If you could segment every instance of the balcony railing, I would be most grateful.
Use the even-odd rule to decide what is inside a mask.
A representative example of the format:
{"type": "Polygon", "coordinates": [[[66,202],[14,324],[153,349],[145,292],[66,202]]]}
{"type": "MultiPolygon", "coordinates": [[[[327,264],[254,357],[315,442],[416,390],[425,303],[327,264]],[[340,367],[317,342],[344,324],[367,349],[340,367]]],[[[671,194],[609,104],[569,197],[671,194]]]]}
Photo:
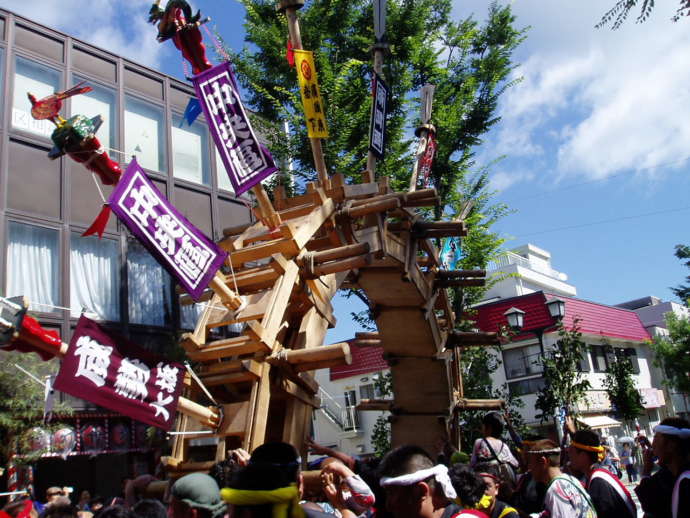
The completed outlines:
{"type": "Polygon", "coordinates": [[[506,267],[513,264],[523,267],[559,280],[563,280],[564,274],[541,263],[533,262],[526,258],[512,252],[505,252],[489,263],[488,270],[493,271],[506,267]]]}
{"type": "Polygon", "coordinates": [[[341,406],[330,394],[320,387],[319,392],[321,403],[320,409],[328,419],[344,432],[355,432],[360,429],[359,414],[354,406],[341,406]]]}

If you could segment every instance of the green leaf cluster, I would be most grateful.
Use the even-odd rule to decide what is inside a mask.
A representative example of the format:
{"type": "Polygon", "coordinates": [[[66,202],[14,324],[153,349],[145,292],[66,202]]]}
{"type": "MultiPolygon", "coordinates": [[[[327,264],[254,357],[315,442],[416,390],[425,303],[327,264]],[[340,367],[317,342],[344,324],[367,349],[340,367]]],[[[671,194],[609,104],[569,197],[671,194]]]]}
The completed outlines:
{"type": "MultiPolygon", "coordinates": [[[[0,464],[4,465],[12,454],[16,453],[20,450],[26,452],[26,445],[29,431],[35,427],[48,428],[43,426],[44,397],[44,387],[15,367],[16,363],[40,379],[56,373],[58,369],[57,360],[43,361],[35,354],[2,351],[0,357],[0,464]]],[[[65,405],[55,405],[54,412],[64,415],[69,414],[71,410],[65,405]]]]}
{"type": "Polygon", "coordinates": [[[656,337],[651,345],[655,357],[654,361],[655,365],[663,369],[666,376],[664,382],[669,386],[685,394],[690,393],[690,319],[679,316],[672,312],[668,312],[665,318],[667,327],[669,333],[668,337],[656,337]]]}
{"type": "Polygon", "coordinates": [[[565,407],[569,415],[573,413],[578,402],[582,401],[586,393],[591,387],[589,382],[578,369],[582,357],[587,353],[587,345],[583,342],[579,324],[580,319],[576,318],[571,329],[566,328],[562,321],[557,324],[558,338],[552,349],[545,351],[541,359],[545,384],[537,394],[537,400],[535,406],[542,413],[536,416],[543,422],[552,418],[560,408],[565,407]]]}
{"type": "MultiPolygon", "coordinates": [[[[671,288],[672,292],[687,306],[690,306],[690,274],[685,279],[688,284],[680,284],[675,288],[671,288]]],[[[675,256],[682,261],[686,267],[690,268],[690,246],[680,244],[675,246],[675,256]]]]}
{"type": "MultiPolygon", "coordinates": [[[[636,23],[641,23],[647,20],[655,6],[655,0],[617,0],[615,4],[603,15],[601,19],[595,26],[598,29],[610,24],[613,30],[619,29],[627,19],[631,11],[639,5],[640,9],[639,13],[636,19],[636,23]]],[[[682,17],[690,15],[690,6],[687,0],[679,0],[679,5],[676,12],[672,18],[674,22],[679,21],[682,17]]]]}
{"type": "Polygon", "coordinates": [[[609,345],[608,350],[609,364],[606,370],[604,382],[609,399],[614,407],[614,412],[616,416],[626,421],[632,421],[636,418],[644,413],[645,411],[640,393],[635,386],[633,365],[624,350],[618,349],[614,350],[609,345]]]}

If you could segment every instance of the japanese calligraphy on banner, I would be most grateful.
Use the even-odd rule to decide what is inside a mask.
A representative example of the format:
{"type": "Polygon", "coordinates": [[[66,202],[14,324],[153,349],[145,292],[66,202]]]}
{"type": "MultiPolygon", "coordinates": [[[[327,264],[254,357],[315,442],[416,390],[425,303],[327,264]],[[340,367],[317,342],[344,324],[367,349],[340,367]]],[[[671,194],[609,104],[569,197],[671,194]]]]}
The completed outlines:
{"type": "Polygon", "coordinates": [[[321,96],[312,52],[308,51],[295,49],[296,65],[298,74],[298,78],[308,131],[309,138],[326,138],[329,136],[323,101],[321,96]]]}
{"type": "Polygon", "coordinates": [[[150,181],[134,158],[108,199],[109,207],[169,273],[177,279],[185,290],[197,301],[228,255],[177,211],[150,181]]]}
{"type": "Polygon", "coordinates": [[[386,136],[387,103],[388,95],[388,87],[380,76],[374,71],[372,113],[370,127],[370,137],[369,148],[378,159],[383,159],[385,146],[386,136]]]}
{"type": "Polygon", "coordinates": [[[240,195],[277,170],[270,152],[259,142],[252,128],[240,98],[235,78],[230,63],[226,62],[200,73],[193,78],[194,87],[209,126],[214,141],[229,177],[236,195],[240,195]]]}
{"type": "Polygon", "coordinates": [[[89,401],[142,422],[167,430],[173,425],[177,404],[183,385],[184,369],[181,365],[169,362],[139,347],[125,338],[107,330],[94,321],[82,316],[77,325],[68,350],[62,361],[54,387],[63,392],[89,401]]]}

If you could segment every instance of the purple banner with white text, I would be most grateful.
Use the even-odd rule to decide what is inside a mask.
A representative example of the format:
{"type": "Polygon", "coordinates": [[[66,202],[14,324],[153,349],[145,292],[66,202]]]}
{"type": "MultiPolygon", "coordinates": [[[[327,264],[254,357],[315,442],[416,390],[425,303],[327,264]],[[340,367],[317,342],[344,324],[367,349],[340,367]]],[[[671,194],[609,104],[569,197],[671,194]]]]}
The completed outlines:
{"type": "Polygon", "coordinates": [[[117,216],[158,261],[181,285],[193,297],[197,301],[227,257],[227,253],[207,237],[172,206],[148,178],[134,158],[112,193],[108,201],[110,207],[117,216]]]}
{"type": "Polygon", "coordinates": [[[240,195],[277,170],[270,152],[261,145],[252,128],[248,117],[242,104],[230,63],[225,62],[195,76],[192,80],[208,124],[212,136],[234,189],[236,195],[240,195]]]}
{"type": "Polygon", "coordinates": [[[76,397],[81,398],[139,421],[167,430],[173,426],[179,397],[182,389],[185,370],[182,365],[170,362],[141,348],[123,337],[82,316],[78,323],[54,384],[56,389],[76,397]]]}

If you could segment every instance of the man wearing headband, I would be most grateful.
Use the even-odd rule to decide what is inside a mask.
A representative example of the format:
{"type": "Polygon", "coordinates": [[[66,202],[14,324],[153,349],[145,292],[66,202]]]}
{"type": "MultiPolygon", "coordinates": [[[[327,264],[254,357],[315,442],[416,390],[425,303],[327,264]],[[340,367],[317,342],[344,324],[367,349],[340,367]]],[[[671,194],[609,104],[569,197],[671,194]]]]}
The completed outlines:
{"type": "Polygon", "coordinates": [[[580,482],[572,476],[562,473],[560,469],[560,458],[561,450],[556,442],[546,439],[538,441],[527,450],[528,460],[528,467],[535,479],[547,485],[547,489],[544,501],[544,511],[540,514],[540,518],[596,518],[596,514],[588,494],[580,482]]]}
{"type": "Polygon", "coordinates": [[[585,480],[585,485],[597,513],[598,518],[636,518],[637,510],[634,502],[628,490],[618,478],[608,470],[602,469],[599,465],[605,453],[605,447],[601,445],[599,436],[591,430],[580,430],[574,434],[569,449],[569,456],[571,467],[578,475],[582,475],[585,480]]]}
{"type": "Polygon", "coordinates": [[[687,473],[690,468],[690,423],[683,418],[666,418],[656,427],[651,450],[645,450],[641,482],[635,489],[645,515],[651,518],[681,517],[690,516],[690,474],[687,473]],[[657,456],[660,469],[655,474],[651,475],[654,465],[653,456],[657,456]],[[674,515],[674,504],[676,507],[676,514],[674,515]]]}
{"type": "Polygon", "coordinates": [[[473,510],[462,510],[457,504],[451,503],[458,497],[449,477],[447,467],[443,465],[435,465],[430,456],[421,448],[414,446],[402,446],[391,451],[382,460],[379,470],[381,475],[380,484],[385,491],[386,509],[396,518],[458,518],[481,517],[486,518],[486,514],[473,510]]]}
{"type": "Polygon", "coordinates": [[[495,464],[487,463],[481,463],[476,465],[474,469],[478,476],[482,478],[486,487],[484,497],[477,508],[489,515],[489,518],[519,518],[518,511],[498,498],[500,486],[503,482],[500,477],[498,469],[495,464]]]}

